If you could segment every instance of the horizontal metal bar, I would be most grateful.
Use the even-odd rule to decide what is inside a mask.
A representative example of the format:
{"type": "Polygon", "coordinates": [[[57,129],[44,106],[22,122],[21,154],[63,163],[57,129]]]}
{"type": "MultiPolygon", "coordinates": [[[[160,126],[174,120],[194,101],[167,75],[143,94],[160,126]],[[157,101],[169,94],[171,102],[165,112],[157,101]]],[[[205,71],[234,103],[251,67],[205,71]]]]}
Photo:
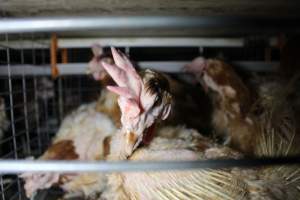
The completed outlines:
{"type": "MultiPolygon", "coordinates": [[[[135,38],[63,38],[58,40],[58,48],[91,48],[93,44],[100,44],[103,46],[128,47],[244,47],[244,39],[240,38],[186,38],[182,37],[174,38],[149,38],[137,37],[135,38]]],[[[37,40],[39,41],[22,40],[20,41],[14,40],[8,42],[4,41],[0,41],[0,49],[10,48],[15,49],[48,49],[50,44],[50,40],[37,40]]]]}
{"type": "MultiPolygon", "coordinates": [[[[243,47],[245,44],[245,39],[237,37],[238,38],[218,38],[196,37],[173,37],[169,38],[163,37],[136,37],[128,38],[118,37],[112,38],[105,37],[101,38],[58,38],[58,48],[90,48],[94,44],[99,44],[103,46],[128,47],[243,47]]],[[[12,40],[8,42],[6,41],[0,41],[0,49],[10,48],[15,49],[50,49],[50,39],[45,39],[43,40],[12,40]]],[[[278,45],[278,39],[273,37],[269,38],[269,46],[273,47],[278,45]]]]}
{"type": "MultiPolygon", "coordinates": [[[[160,62],[148,61],[150,62],[144,61],[140,62],[138,62],[138,64],[141,68],[145,68],[152,69],[160,71],[172,73],[181,72],[182,67],[189,62],[173,61],[175,62],[170,61],[160,62]]],[[[62,75],[67,75],[82,74],[86,74],[87,70],[87,63],[71,63],[67,64],[60,64],[58,65],[59,73],[62,75]]]]}
{"type": "Polygon", "coordinates": [[[183,170],[206,169],[216,169],[238,167],[252,167],[276,165],[283,165],[300,164],[300,157],[281,157],[276,158],[268,158],[246,159],[238,159],[240,160],[233,159],[211,160],[187,161],[163,161],[157,162],[134,161],[127,162],[129,161],[108,162],[102,161],[97,162],[71,161],[53,161],[31,160],[0,160],[0,173],[11,173],[34,172],[64,172],[62,173],[70,172],[109,172],[132,171],[147,171],[170,170],[183,170]]]}
{"type": "Polygon", "coordinates": [[[90,48],[94,44],[99,44],[103,46],[129,47],[244,47],[244,39],[240,38],[156,38],[158,37],[152,38],[151,37],[145,38],[140,38],[98,38],[66,39],[68,38],[58,40],[58,48],[90,48]]]}
{"type": "Polygon", "coordinates": [[[50,40],[48,39],[49,40],[44,39],[44,40],[39,39],[35,40],[31,40],[19,39],[20,40],[4,41],[0,41],[0,49],[4,49],[8,48],[15,49],[49,49],[50,47],[50,40]]]}
{"type": "MultiPolygon", "coordinates": [[[[151,61],[141,61],[143,62],[138,62],[138,65],[142,68],[147,69],[147,68],[156,70],[169,73],[178,73],[182,72],[182,67],[191,62],[181,61],[157,61],[159,62],[151,61]]],[[[231,63],[236,67],[251,71],[273,71],[279,66],[279,62],[274,62],[254,61],[235,61],[231,63]]],[[[74,64],[64,64],[62,65],[58,65],[60,70],[62,74],[66,74],[73,73],[68,71],[69,70],[70,70],[72,65],[74,64]]],[[[76,66],[76,67],[79,73],[85,73],[86,71],[87,64],[80,65],[79,62],[76,66]]]]}
{"type": "Polygon", "coordinates": [[[2,18],[0,21],[0,33],[40,32],[52,32],[65,31],[84,30],[82,31],[91,30],[107,30],[138,29],[177,29],[208,28],[219,28],[223,27],[236,29],[247,31],[252,29],[256,31],[260,28],[265,31],[284,30],[295,31],[299,30],[300,23],[298,18],[265,18],[235,17],[213,16],[97,16],[92,17],[51,17],[29,18],[2,18]]]}
{"type": "MultiPolygon", "coordinates": [[[[22,65],[10,65],[10,75],[12,76],[31,75],[51,75],[51,70],[50,65],[28,65],[24,64],[22,65]]],[[[7,65],[3,65],[2,67],[0,64],[0,75],[3,76],[3,75],[6,76],[8,75],[8,70],[7,65]]]]}
{"type": "MultiPolygon", "coordinates": [[[[58,40],[58,48],[90,48],[94,44],[100,44],[103,46],[128,47],[243,47],[244,43],[244,39],[238,38],[64,38],[58,40]]],[[[14,40],[8,42],[4,41],[0,41],[0,49],[10,48],[15,49],[48,49],[50,44],[50,40],[44,40],[34,41],[24,40],[18,41],[14,40]]]]}
{"type": "Polygon", "coordinates": [[[166,28],[166,26],[169,28],[175,28],[194,27],[203,23],[202,20],[198,21],[196,17],[171,17],[149,16],[147,17],[143,16],[129,17],[121,16],[107,17],[104,16],[100,17],[60,17],[38,18],[28,18],[8,19],[8,18],[0,20],[0,33],[8,33],[31,32],[49,32],[60,31],[83,30],[108,29],[117,29],[148,28],[166,28]]]}
{"type": "MultiPolygon", "coordinates": [[[[169,73],[180,73],[183,66],[189,63],[184,61],[161,61],[157,62],[153,61],[143,61],[138,63],[141,68],[147,68],[169,73]]],[[[10,67],[12,76],[29,75],[51,75],[50,65],[42,65],[38,66],[34,65],[11,65],[10,67]]],[[[261,72],[271,72],[275,70],[279,66],[279,62],[274,62],[252,61],[236,61],[231,63],[237,67],[245,70],[261,72]]],[[[88,65],[87,63],[71,63],[67,64],[58,64],[59,75],[79,75],[86,74],[88,65]]],[[[8,74],[7,70],[7,66],[0,66],[0,76],[4,76],[8,74]]]]}

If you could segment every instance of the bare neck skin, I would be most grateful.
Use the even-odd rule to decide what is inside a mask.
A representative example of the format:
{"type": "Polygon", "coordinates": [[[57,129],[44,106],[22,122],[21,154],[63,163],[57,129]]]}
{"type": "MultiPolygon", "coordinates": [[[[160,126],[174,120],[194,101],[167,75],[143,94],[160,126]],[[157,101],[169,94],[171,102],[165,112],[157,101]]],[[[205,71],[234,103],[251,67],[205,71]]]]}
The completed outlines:
{"type": "MultiPolygon", "coordinates": [[[[132,155],[135,149],[135,147],[132,151],[125,148],[128,147],[128,138],[127,140],[125,135],[126,131],[127,130],[121,129],[112,137],[110,144],[110,153],[107,158],[109,159],[107,160],[127,160],[128,157],[132,155]]],[[[150,144],[155,135],[155,122],[154,124],[145,130],[145,133],[142,139],[142,143],[146,145],[150,144]]]]}
{"type": "Polygon", "coordinates": [[[124,132],[126,130],[120,129],[112,138],[110,144],[110,153],[107,158],[109,160],[113,161],[122,160],[126,160],[129,155],[128,156],[128,151],[127,153],[125,148],[126,144],[126,140],[124,132]]]}

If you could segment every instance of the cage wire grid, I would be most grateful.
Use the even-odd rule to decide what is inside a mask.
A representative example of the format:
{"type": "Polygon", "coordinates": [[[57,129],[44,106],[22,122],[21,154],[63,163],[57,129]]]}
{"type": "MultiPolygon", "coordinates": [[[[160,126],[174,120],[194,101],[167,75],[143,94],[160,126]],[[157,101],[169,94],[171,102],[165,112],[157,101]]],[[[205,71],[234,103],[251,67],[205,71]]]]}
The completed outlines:
{"type": "MultiPolygon", "coordinates": [[[[51,139],[56,132],[60,123],[64,116],[83,102],[92,101],[91,94],[98,94],[99,90],[89,77],[80,75],[74,76],[62,76],[54,80],[46,73],[43,75],[29,75],[24,72],[18,73],[22,75],[13,75],[11,72],[11,67],[17,64],[24,65],[28,64],[32,65],[49,66],[49,49],[43,48],[37,48],[39,39],[45,39],[46,35],[30,34],[31,48],[14,48],[9,45],[12,37],[14,41],[20,41],[20,45],[24,39],[24,34],[0,34],[1,40],[6,42],[0,46],[0,66],[5,72],[0,74],[0,96],[3,107],[0,112],[4,113],[6,124],[0,136],[0,159],[15,159],[13,160],[26,159],[32,157],[38,157],[51,143],[51,139]],[[88,85],[84,83],[91,81],[93,83],[88,85]]],[[[0,177],[0,196],[2,200],[15,199],[26,199],[24,193],[21,181],[17,175],[10,175],[2,174],[0,177]]],[[[25,39],[28,40],[28,33],[25,39]]]]}
{"type": "MultiPolygon", "coordinates": [[[[22,64],[29,63],[35,65],[37,62],[46,63],[46,54],[45,50],[36,51],[34,44],[35,37],[32,33],[32,48],[28,50],[21,49],[14,49],[10,47],[10,35],[4,34],[6,45],[1,48],[1,67],[7,67],[7,74],[1,76],[1,82],[2,91],[1,96],[4,100],[5,109],[4,112],[6,112],[9,125],[8,130],[3,133],[1,140],[1,159],[22,159],[41,154],[44,144],[48,143],[49,139],[48,110],[49,99],[42,99],[39,93],[41,91],[47,92],[46,88],[41,88],[39,84],[40,80],[46,77],[31,76],[27,76],[23,72],[21,76],[12,76],[11,71],[11,65],[16,64],[22,64]]],[[[1,191],[2,199],[24,199],[22,192],[21,182],[16,175],[1,175],[1,191]]],[[[22,33],[16,37],[21,41],[23,38],[22,33]]]]}

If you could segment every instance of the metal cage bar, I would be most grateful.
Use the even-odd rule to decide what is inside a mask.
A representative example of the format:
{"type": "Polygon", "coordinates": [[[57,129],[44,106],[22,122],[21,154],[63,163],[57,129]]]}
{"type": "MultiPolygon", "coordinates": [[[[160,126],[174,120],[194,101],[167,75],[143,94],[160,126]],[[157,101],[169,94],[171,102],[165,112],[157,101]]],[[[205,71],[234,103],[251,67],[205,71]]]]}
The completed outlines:
{"type": "Polygon", "coordinates": [[[59,31],[90,30],[109,30],[132,29],[176,29],[211,28],[219,28],[223,27],[248,31],[256,32],[261,29],[265,32],[273,32],[276,30],[294,31],[299,31],[299,18],[260,18],[238,17],[232,17],[216,16],[212,17],[206,16],[97,16],[94,17],[51,17],[29,18],[13,18],[15,19],[3,18],[0,22],[0,33],[38,32],[55,32],[59,31]]]}
{"type": "MultiPolygon", "coordinates": [[[[190,62],[182,61],[142,61],[138,63],[141,68],[148,68],[170,73],[177,73],[182,72],[182,67],[190,62]]],[[[273,61],[269,62],[259,61],[235,61],[231,63],[239,68],[250,71],[255,71],[259,72],[260,71],[271,72],[275,70],[279,66],[279,62],[273,61]]],[[[39,66],[31,65],[12,65],[11,68],[11,74],[14,76],[19,76],[24,73],[27,75],[50,75],[51,73],[50,65],[39,66]]],[[[59,74],[63,76],[66,75],[86,75],[87,69],[87,63],[71,63],[67,64],[58,64],[59,74]]],[[[5,74],[5,70],[0,66],[0,75],[5,74]]]]}
{"type": "Polygon", "coordinates": [[[70,173],[77,172],[75,173],[84,172],[115,172],[138,171],[153,171],[184,170],[207,169],[220,169],[236,167],[248,168],[252,167],[282,165],[291,165],[300,164],[300,156],[295,156],[293,157],[273,157],[245,159],[226,159],[210,160],[188,161],[129,161],[131,162],[125,161],[112,162],[102,161],[95,162],[87,161],[56,161],[34,160],[36,161],[28,160],[6,160],[0,161],[0,172],[5,173],[37,172],[35,173],[43,172],[53,172],[70,173]]]}

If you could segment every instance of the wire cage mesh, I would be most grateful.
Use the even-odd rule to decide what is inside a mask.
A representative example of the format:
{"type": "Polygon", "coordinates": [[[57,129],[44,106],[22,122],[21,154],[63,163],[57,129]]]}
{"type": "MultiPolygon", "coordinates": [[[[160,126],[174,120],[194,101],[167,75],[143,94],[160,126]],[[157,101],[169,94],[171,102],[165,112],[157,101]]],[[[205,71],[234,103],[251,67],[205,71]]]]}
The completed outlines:
{"type": "MultiPolygon", "coordinates": [[[[100,86],[85,75],[67,76],[62,76],[55,80],[51,79],[51,74],[47,73],[49,70],[49,48],[39,48],[41,44],[38,39],[45,39],[45,35],[30,34],[25,36],[21,34],[14,35],[2,34],[0,40],[4,41],[0,47],[0,66],[1,70],[0,81],[1,114],[0,155],[1,159],[24,159],[41,155],[46,148],[51,144],[51,139],[56,132],[61,121],[65,115],[82,103],[92,101],[99,93],[100,86]],[[40,67],[42,72],[38,74],[26,71],[22,67],[18,69],[16,75],[12,70],[12,65],[32,65],[40,67]],[[25,38],[32,43],[24,47],[15,48],[11,46],[11,40],[22,42],[25,38]]],[[[6,175],[2,174],[0,178],[0,193],[1,199],[26,199],[21,185],[21,181],[17,175],[6,175]]]]}

